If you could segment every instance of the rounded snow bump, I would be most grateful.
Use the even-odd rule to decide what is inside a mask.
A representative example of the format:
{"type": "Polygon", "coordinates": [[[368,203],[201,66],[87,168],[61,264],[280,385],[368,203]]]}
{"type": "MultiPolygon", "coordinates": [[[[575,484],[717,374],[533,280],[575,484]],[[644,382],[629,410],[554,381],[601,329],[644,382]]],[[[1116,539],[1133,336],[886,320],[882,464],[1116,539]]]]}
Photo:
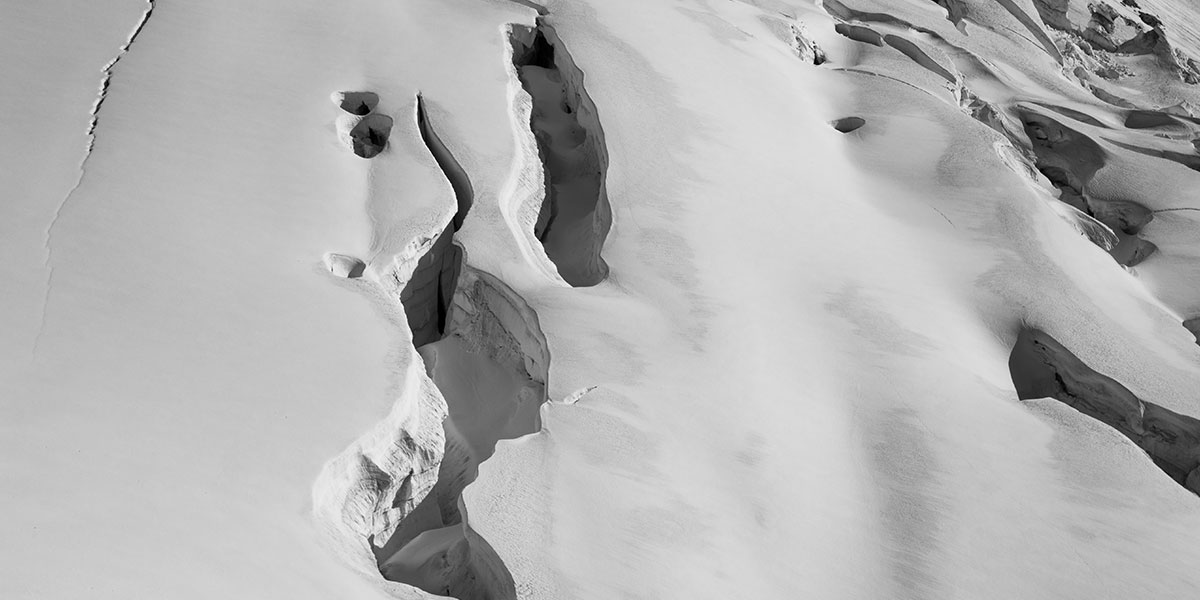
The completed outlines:
{"type": "Polygon", "coordinates": [[[365,268],[363,261],[351,256],[333,253],[329,253],[325,255],[325,263],[330,272],[335,276],[353,279],[359,278],[363,275],[365,268]]]}

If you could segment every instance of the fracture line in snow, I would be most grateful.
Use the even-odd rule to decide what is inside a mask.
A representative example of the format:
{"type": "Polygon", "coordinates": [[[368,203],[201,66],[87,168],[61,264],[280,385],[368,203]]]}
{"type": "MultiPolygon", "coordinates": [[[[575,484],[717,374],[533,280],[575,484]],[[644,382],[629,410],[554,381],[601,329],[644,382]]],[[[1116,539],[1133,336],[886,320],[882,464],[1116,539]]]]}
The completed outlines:
{"type": "Polygon", "coordinates": [[[96,98],[90,110],[91,117],[87,133],[87,144],[84,156],[79,165],[79,172],[76,182],[63,198],[46,230],[44,243],[45,255],[45,266],[48,270],[46,287],[38,329],[32,351],[36,355],[44,331],[46,320],[46,310],[48,305],[54,270],[52,263],[52,255],[51,240],[53,231],[65,207],[81,186],[86,173],[86,167],[95,145],[100,110],[107,96],[116,65],[128,52],[148,22],[155,7],[156,0],[146,0],[147,6],[137,24],[113,58],[101,69],[103,73],[96,98]]]}
{"type": "Polygon", "coordinates": [[[1185,211],[1200,211],[1200,208],[1184,207],[1180,208],[1170,208],[1154,210],[1151,211],[1152,214],[1156,214],[1164,212],[1185,211]]]}

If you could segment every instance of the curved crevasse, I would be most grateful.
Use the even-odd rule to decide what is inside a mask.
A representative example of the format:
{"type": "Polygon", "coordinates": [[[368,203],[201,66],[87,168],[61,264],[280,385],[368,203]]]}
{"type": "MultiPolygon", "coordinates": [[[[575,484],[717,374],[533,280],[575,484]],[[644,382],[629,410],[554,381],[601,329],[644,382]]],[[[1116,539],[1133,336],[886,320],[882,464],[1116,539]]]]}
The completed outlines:
{"type": "Polygon", "coordinates": [[[419,130],[423,141],[450,183],[454,191],[457,203],[457,211],[453,221],[454,231],[461,229],[464,219],[474,203],[474,191],[468,175],[456,159],[437,133],[430,119],[423,96],[418,93],[416,105],[416,116],[419,130]]]}

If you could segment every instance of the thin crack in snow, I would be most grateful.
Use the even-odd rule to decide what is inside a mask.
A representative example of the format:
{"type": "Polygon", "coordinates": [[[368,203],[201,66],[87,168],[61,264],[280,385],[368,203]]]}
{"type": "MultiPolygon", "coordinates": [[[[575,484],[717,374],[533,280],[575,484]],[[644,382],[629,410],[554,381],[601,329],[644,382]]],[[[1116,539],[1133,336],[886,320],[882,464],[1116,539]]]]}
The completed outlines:
{"type": "Polygon", "coordinates": [[[562,399],[561,403],[567,405],[573,405],[580,401],[582,398],[600,387],[596,385],[592,385],[575,391],[562,399]]]}
{"type": "Polygon", "coordinates": [[[1152,210],[1150,214],[1156,214],[1164,212],[1185,211],[1200,211],[1200,208],[1186,207],[1179,208],[1171,208],[1152,210]]]}
{"type": "Polygon", "coordinates": [[[946,222],[950,224],[954,227],[957,228],[957,227],[940,209],[930,206],[933,210],[939,214],[946,222]]]}
{"type": "Polygon", "coordinates": [[[87,163],[91,157],[95,144],[100,110],[107,96],[116,65],[128,52],[148,22],[155,7],[156,0],[146,0],[146,8],[137,24],[116,54],[101,70],[103,74],[97,96],[90,110],[91,117],[87,133],[87,144],[85,153],[79,165],[79,174],[74,185],[63,198],[46,230],[44,243],[45,255],[44,265],[48,270],[45,294],[37,332],[31,352],[36,355],[45,329],[47,309],[51,292],[54,270],[52,263],[52,249],[51,242],[53,231],[68,203],[81,186],[85,177],[87,163]]]}

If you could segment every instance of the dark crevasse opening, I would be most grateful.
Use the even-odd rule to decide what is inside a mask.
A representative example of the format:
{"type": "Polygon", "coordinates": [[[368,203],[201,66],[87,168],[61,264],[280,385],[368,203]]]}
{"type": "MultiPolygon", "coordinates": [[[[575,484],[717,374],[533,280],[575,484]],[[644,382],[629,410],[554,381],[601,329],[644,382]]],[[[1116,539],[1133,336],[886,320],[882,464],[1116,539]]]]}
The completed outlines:
{"type": "Polygon", "coordinates": [[[365,116],[352,128],[349,134],[353,152],[358,156],[364,158],[372,158],[378,155],[386,148],[393,124],[392,118],[386,115],[374,113],[365,116]]]}
{"type": "Polygon", "coordinates": [[[611,225],[611,211],[606,190],[608,158],[604,137],[595,105],[584,87],[584,74],[576,65],[552,27],[539,17],[534,27],[513,25],[510,38],[514,64],[522,86],[532,99],[531,129],[535,136],[544,173],[545,197],[533,232],[565,281],[576,287],[596,285],[607,277],[608,267],[601,256],[603,244],[611,225]]]}
{"type": "Polygon", "coordinates": [[[438,238],[426,253],[420,258],[412,275],[401,291],[400,296],[413,337],[413,345],[418,348],[442,338],[445,328],[445,319],[462,265],[462,251],[453,241],[453,230],[451,224],[438,238]]]}
{"type": "Polygon", "coordinates": [[[1111,244],[1102,246],[1122,266],[1136,266],[1158,250],[1154,244],[1137,234],[1153,217],[1153,213],[1143,206],[1131,201],[1105,201],[1094,198],[1087,191],[1087,187],[1097,172],[1107,164],[1110,156],[1098,143],[1083,133],[1074,130],[1047,116],[1027,110],[1018,110],[1031,147],[1037,158],[1036,166],[1060,192],[1060,200],[1102,223],[1112,230],[1111,244]]]}
{"type": "MultiPolygon", "coordinates": [[[[413,585],[429,592],[466,600],[515,599],[514,579],[492,547],[470,527],[462,500],[463,490],[477,477],[479,465],[493,455],[497,442],[537,432],[541,428],[539,409],[546,398],[545,384],[549,357],[534,313],[506,286],[494,277],[461,265],[461,254],[437,250],[440,241],[425,255],[435,257],[420,266],[412,281],[444,281],[454,273],[448,296],[443,296],[444,285],[418,285],[405,303],[406,312],[425,317],[418,319],[426,332],[417,348],[429,375],[446,401],[448,414],[443,424],[446,443],[436,483],[428,495],[407,514],[387,540],[370,540],[381,574],[387,579],[413,585]],[[454,300],[450,306],[440,304],[445,297],[454,300]]],[[[393,503],[412,502],[402,486],[393,503]]]]}
{"type": "Polygon", "coordinates": [[[417,118],[418,128],[423,141],[450,183],[455,193],[457,204],[457,211],[453,220],[453,227],[455,231],[461,229],[463,222],[473,203],[474,193],[472,185],[466,172],[441,139],[434,128],[428,114],[423,96],[417,94],[417,118]]]}
{"type": "Polygon", "coordinates": [[[1183,326],[1191,333],[1196,340],[1196,344],[1200,345],[1200,317],[1189,319],[1183,322],[1183,326]]]}
{"type": "Polygon", "coordinates": [[[342,91],[333,94],[332,99],[342,110],[352,115],[363,116],[370,114],[378,105],[380,100],[378,94],[368,91],[342,91]]]}
{"type": "Polygon", "coordinates": [[[443,422],[445,446],[436,484],[418,504],[406,475],[390,505],[409,509],[387,539],[368,539],[381,574],[388,580],[404,583],[432,593],[467,600],[508,600],[516,597],[514,578],[490,544],[470,527],[461,496],[464,489],[477,477],[479,464],[492,455],[499,440],[519,437],[540,430],[539,409],[544,401],[549,355],[534,312],[510,289],[496,278],[466,266],[462,249],[454,243],[454,232],[462,223],[471,203],[471,187],[465,173],[432,129],[422,100],[418,98],[417,119],[424,141],[454,188],[459,208],[457,214],[418,261],[403,287],[397,275],[392,278],[413,336],[413,344],[425,363],[426,371],[446,401],[448,416],[443,422]]]}
{"type": "Polygon", "coordinates": [[[865,125],[866,123],[865,119],[855,116],[851,116],[849,117],[840,118],[831,122],[831,124],[839,133],[850,133],[857,130],[865,125]]]}
{"type": "Polygon", "coordinates": [[[1200,494],[1200,421],[1140,399],[1117,381],[1093,370],[1052,337],[1041,330],[1027,328],[1021,331],[1010,356],[1009,367],[1014,386],[1021,400],[1052,398],[1060,401],[1120,432],[1146,451],[1155,464],[1173,479],[1194,493],[1200,494]]]}

